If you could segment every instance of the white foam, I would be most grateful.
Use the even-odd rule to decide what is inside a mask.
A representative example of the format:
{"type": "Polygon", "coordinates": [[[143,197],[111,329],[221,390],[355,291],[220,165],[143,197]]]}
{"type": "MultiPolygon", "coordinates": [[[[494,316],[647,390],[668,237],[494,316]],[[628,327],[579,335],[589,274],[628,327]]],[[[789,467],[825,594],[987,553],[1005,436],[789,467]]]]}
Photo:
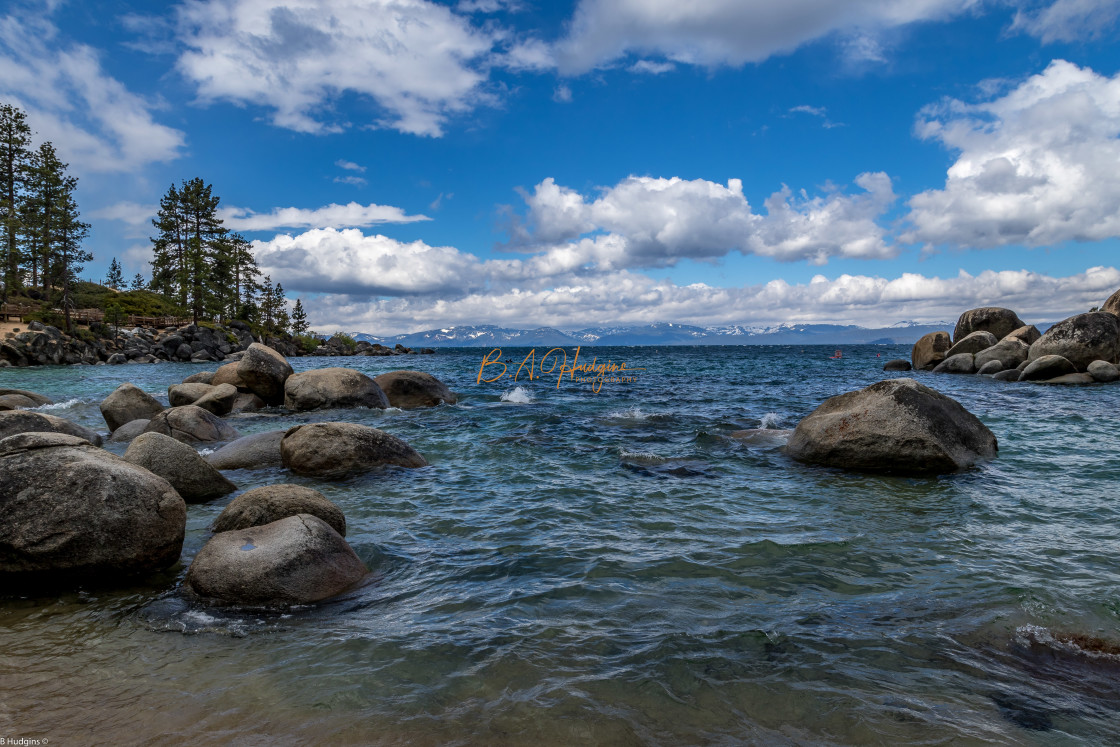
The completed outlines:
{"type": "Polygon", "coordinates": [[[624,449],[620,453],[620,459],[627,462],[638,464],[653,465],[662,464],[668,461],[667,458],[650,452],[640,451],[629,451],[624,449]]]}
{"type": "Polygon", "coordinates": [[[772,413],[767,413],[762,416],[759,428],[769,430],[774,429],[781,420],[781,416],[779,414],[770,412],[772,413]]]}
{"type": "Polygon", "coordinates": [[[528,404],[533,402],[534,398],[531,392],[524,387],[518,386],[511,390],[504,392],[501,396],[501,401],[519,404],[528,404]]]}
{"type": "Polygon", "coordinates": [[[67,409],[82,404],[82,400],[77,398],[73,398],[62,402],[38,406],[38,407],[27,409],[42,410],[58,410],[67,409]]]}
{"type": "Polygon", "coordinates": [[[610,412],[607,417],[618,419],[633,420],[645,420],[649,418],[649,416],[642,412],[640,408],[635,406],[623,410],[610,412]]]}

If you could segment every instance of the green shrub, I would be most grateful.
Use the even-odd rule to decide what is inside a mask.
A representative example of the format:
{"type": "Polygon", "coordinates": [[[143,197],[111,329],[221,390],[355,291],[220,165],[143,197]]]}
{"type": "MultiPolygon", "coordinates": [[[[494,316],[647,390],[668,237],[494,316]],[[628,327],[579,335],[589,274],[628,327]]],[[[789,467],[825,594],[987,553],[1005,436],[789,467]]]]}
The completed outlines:
{"type": "Polygon", "coordinates": [[[308,353],[315,352],[313,351],[323,343],[319,338],[309,334],[297,335],[295,339],[304,353],[308,353]]]}
{"type": "Polygon", "coordinates": [[[341,343],[349,349],[354,349],[357,345],[357,341],[350,336],[344,333],[338,332],[331,339],[341,343]]]}

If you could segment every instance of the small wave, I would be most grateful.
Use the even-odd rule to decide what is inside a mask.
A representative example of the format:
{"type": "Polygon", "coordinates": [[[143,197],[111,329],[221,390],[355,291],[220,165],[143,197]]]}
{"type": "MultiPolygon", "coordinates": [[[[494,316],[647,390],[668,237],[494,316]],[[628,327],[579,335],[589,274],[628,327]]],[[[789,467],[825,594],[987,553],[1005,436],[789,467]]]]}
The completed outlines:
{"type": "Polygon", "coordinates": [[[622,450],[619,456],[620,460],[633,464],[648,465],[659,465],[664,464],[669,461],[668,458],[660,456],[651,452],[633,451],[622,450]]]}
{"type": "Polygon", "coordinates": [[[212,454],[217,450],[213,448],[207,448],[205,447],[198,450],[199,455],[204,457],[208,455],[212,454]]]}
{"type": "Polygon", "coordinates": [[[608,418],[628,420],[645,420],[650,417],[641,411],[640,407],[634,406],[624,410],[614,411],[607,414],[608,418]]]}
{"type": "Polygon", "coordinates": [[[776,413],[771,412],[763,415],[760,422],[760,429],[767,430],[774,429],[782,421],[782,416],[776,413]]]}
{"type": "Polygon", "coordinates": [[[500,401],[507,402],[518,404],[528,404],[533,402],[534,398],[531,392],[524,387],[518,386],[511,390],[504,392],[501,396],[500,401]]]}
{"type": "Polygon", "coordinates": [[[1016,629],[1015,637],[1020,644],[1045,646],[1093,658],[1105,659],[1114,662],[1120,662],[1120,643],[1085,634],[1065,632],[1055,632],[1039,625],[1027,624],[1016,629]]]}
{"type": "Polygon", "coordinates": [[[61,402],[39,406],[31,409],[39,411],[59,410],[68,409],[83,404],[82,400],[78,398],[74,398],[61,402]]]}

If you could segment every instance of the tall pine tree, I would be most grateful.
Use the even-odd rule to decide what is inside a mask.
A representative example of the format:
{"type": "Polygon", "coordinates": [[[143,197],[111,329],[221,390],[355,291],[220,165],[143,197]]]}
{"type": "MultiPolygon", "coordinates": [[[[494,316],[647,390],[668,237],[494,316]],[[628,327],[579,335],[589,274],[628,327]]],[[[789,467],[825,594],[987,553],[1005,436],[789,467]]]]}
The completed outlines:
{"type": "Polygon", "coordinates": [[[291,328],[293,333],[298,336],[306,333],[309,327],[306,313],[301,301],[298,297],[291,314],[291,328]]]}
{"type": "Polygon", "coordinates": [[[159,234],[153,239],[153,289],[175,296],[181,305],[189,308],[196,324],[201,318],[224,317],[229,302],[230,260],[228,253],[228,233],[217,214],[219,199],[200,177],[182,183],[178,190],[173,184],[161,201],[160,208],[153,223],[159,234]]]}
{"type": "Polygon", "coordinates": [[[23,232],[21,217],[21,206],[25,193],[28,169],[31,161],[31,131],[23,111],[8,104],[0,104],[0,250],[2,254],[0,268],[3,284],[0,294],[0,300],[7,301],[9,295],[18,288],[20,275],[20,261],[22,257],[21,239],[23,232]]]}
{"type": "Polygon", "coordinates": [[[106,286],[118,290],[124,285],[123,273],[119,261],[114,257],[111,262],[106,278],[106,286]]]}

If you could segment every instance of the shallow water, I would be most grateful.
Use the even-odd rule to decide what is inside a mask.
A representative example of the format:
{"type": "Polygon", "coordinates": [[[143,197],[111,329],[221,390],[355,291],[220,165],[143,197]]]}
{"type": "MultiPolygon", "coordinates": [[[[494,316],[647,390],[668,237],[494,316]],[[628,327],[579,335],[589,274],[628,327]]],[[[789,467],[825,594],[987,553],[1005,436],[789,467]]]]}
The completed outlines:
{"type": "MultiPolygon", "coordinates": [[[[458,404],[420,411],[327,411],[292,417],[279,411],[229,418],[245,434],[319,420],[353,420],[407,439],[432,465],[421,470],[388,470],[325,484],[273,470],[227,472],[241,490],[283,480],[315,486],[344,509],[353,548],[373,571],[369,583],[325,605],[281,613],[202,608],[182,597],[177,585],[228,499],[188,507],[188,532],[181,565],[128,587],[0,596],[0,737],[50,738],[50,744],[168,742],[458,744],[899,744],[1098,744],[1117,740],[1120,728],[1120,518],[1115,492],[1120,470],[1115,428],[1120,386],[1049,387],[919,373],[913,376],[959,400],[997,434],[1000,458],[970,472],[933,479],[878,477],[799,465],[781,454],[782,436],[731,437],[737,430],[788,430],[825,398],[887,378],[881,363],[910,353],[901,346],[849,347],[843,360],[828,360],[831,347],[584,348],[640,371],[631,383],[592,384],[545,379],[476,383],[483,349],[461,349],[408,358],[294,359],[295,370],[346,364],[373,375],[405,365],[432,372],[462,395],[458,404]]],[[[0,370],[0,387],[28,388],[54,397],[53,413],[105,431],[96,403],[126,378],[166,400],[166,388],[202,366],[163,365],[0,370]]],[[[511,374],[528,351],[509,349],[511,374]]]]}

